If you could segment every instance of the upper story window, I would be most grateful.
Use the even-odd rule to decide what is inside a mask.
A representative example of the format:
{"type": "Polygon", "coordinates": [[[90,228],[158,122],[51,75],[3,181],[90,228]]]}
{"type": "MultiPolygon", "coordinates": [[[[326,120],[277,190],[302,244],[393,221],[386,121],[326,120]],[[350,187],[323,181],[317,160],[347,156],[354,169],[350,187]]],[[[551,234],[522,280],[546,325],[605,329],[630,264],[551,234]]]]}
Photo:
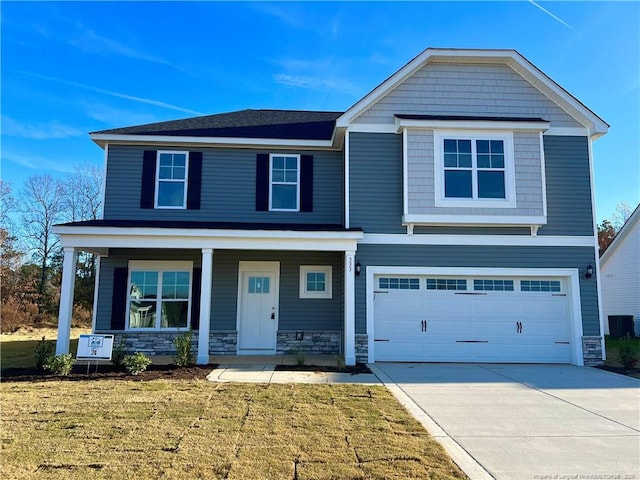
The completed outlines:
{"type": "Polygon", "coordinates": [[[512,135],[508,133],[451,131],[453,132],[436,131],[434,141],[436,177],[436,206],[485,207],[495,208],[506,207],[515,207],[515,190],[512,135]]]}
{"type": "Polygon", "coordinates": [[[158,151],[157,155],[155,208],[185,209],[187,205],[188,154],[188,152],[172,151],[158,151]]]}
{"type": "Polygon", "coordinates": [[[270,185],[269,200],[270,210],[275,211],[300,211],[300,206],[299,202],[300,196],[300,169],[299,167],[300,155],[295,155],[270,154],[270,185]]]}

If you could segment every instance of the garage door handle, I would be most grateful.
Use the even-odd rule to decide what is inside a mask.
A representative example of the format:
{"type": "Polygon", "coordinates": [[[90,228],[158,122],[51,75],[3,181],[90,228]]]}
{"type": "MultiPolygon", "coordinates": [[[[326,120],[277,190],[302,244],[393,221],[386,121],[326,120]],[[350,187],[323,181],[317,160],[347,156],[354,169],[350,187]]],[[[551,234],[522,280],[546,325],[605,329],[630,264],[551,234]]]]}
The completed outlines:
{"type": "Polygon", "coordinates": [[[522,333],[523,327],[523,326],[522,322],[517,321],[516,324],[516,329],[517,333],[522,333]]]}
{"type": "Polygon", "coordinates": [[[422,332],[426,332],[427,330],[427,322],[426,320],[422,320],[421,323],[421,330],[422,332]]]}

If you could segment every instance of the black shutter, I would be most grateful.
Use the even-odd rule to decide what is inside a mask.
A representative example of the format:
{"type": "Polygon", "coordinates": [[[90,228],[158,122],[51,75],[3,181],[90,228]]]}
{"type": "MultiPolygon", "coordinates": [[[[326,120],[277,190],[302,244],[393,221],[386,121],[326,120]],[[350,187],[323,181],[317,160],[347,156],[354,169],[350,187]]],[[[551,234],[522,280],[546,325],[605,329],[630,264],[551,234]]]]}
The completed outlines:
{"type": "Polygon", "coordinates": [[[256,165],[256,211],[268,211],[269,207],[269,154],[257,154],[256,165]]]}
{"type": "Polygon", "coordinates": [[[198,330],[199,328],[200,307],[201,291],[201,282],[202,272],[201,268],[194,268],[192,275],[191,309],[191,330],[198,330]]]}
{"type": "Polygon", "coordinates": [[[313,212],[313,155],[301,155],[300,178],[300,212],[313,212]]]}
{"type": "Polygon", "coordinates": [[[144,151],[143,158],[142,183],[141,190],[140,209],[153,209],[154,207],[155,185],[157,151],[144,151]]]}
{"type": "Polygon", "coordinates": [[[189,166],[187,200],[187,209],[194,210],[199,210],[200,208],[201,189],[202,179],[202,162],[203,156],[202,152],[189,152],[189,166]]]}
{"type": "Polygon", "coordinates": [[[125,324],[127,295],[128,273],[128,269],[125,267],[116,267],[113,272],[113,286],[112,299],[111,322],[111,330],[124,330],[125,324]]]}

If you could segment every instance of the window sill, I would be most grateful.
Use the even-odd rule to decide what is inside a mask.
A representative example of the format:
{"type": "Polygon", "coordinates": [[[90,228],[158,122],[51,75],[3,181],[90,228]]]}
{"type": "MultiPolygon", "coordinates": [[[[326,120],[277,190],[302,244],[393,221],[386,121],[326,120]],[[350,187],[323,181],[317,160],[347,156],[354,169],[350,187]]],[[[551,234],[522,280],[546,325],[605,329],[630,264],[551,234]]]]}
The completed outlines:
{"type": "Polygon", "coordinates": [[[547,224],[547,216],[497,215],[457,215],[443,212],[443,214],[433,215],[408,214],[403,216],[403,225],[413,224],[416,225],[448,225],[483,226],[522,226],[543,225],[547,224]]]}

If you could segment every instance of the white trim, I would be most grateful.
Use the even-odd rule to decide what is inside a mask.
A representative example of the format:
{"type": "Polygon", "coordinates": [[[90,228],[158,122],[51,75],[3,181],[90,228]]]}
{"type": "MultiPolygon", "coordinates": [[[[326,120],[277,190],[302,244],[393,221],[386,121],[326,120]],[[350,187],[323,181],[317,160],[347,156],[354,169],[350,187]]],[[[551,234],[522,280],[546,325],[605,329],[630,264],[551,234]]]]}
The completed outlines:
{"type": "Polygon", "coordinates": [[[374,341],[375,335],[374,300],[375,275],[409,275],[468,276],[511,277],[515,276],[538,277],[561,277],[567,280],[568,284],[567,291],[571,307],[571,317],[572,365],[584,366],[582,339],[582,315],[580,302],[579,269],[553,268],[538,269],[534,268],[503,268],[481,267],[470,268],[464,267],[415,267],[367,266],[365,270],[366,274],[366,321],[368,341],[368,363],[375,363],[374,341]]]}
{"type": "Polygon", "coordinates": [[[546,159],[544,151],[544,142],[543,133],[540,131],[539,138],[540,157],[541,161],[540,163],[541,173],[542,196],[543,204],[543,214],[546,219],[547,215],[547,196],[546,173],[546,159]]]}
{"type": "Polygon", "coordinates": [[[416,234],[412,235],[400,234],[365,234],[362,240],[357,243],[362,244],[395,245],[468,245],[491,246],[556,246],[589,247],[593,245],[594,238],[590,236],[579,237],[575,236],[553,236],[505,235],[457,235],[435,234],[416,234]]]}
{"type": "Polygon", "coordinates": [[[430,129],[465,130],[478,130],[476,129],[488,130],[530,131],[543,131],[549,128],[550,122],[544,121],[494,121],[489,119],[485,120],[432,120],[404,119],[395,117],[395,124],[396,132],[399,133],[406,129],[430,129]]]}
{"type": "Polygon", "coordinates": [[[258,355],[262,354],[267,355],[275,354],[277,350],[277,335],[279,327],[279,313],[280,287],[279,283],[280,277],[280,261],[238,261],[238,281],[236,319],[237,342],[236,351],[236,355],[258,355]],[[275,304],[274,309],[275,321],[274,336],[274,345],[273,349],[264,349],[260,350],[246,349],[241,349],[240,344],[241,331],[240,327],[243,296],[243,275],[246,271],[259,270],[268,272],[274,275],[274,285],[272,285],[272,290],[275,304]]]}
{"type": "Polygon", "coordinates": [[[200,291],[200,301],[197,356],[196,360],[198,364],[205,365],[209,363],[210,325],[211,300],[212,292],[213,262],[214,249],[203,248],[201,251],[202,255],[200,291]]]}
{"type": "Polygon", "coordinates": [[[361,231],[334,232],[323,231],[317,232],[302,231],[264,230],[249,231],[245,230],[172,229],[160,228],[77,227],[76,227],[54,226],[54,232],[59,235],[62,246],[84,249],[133,248],[172,248],[199,249],[204,248],[229,249],[323,251],[333,251],[356,250],[358,241],[364,237],[361,231]]]}
{"type": "MultiPolygon", "coordinates": [[[[124,330],[127,332],[176,332],[189,330],[192,306],[193,261],[179,261],[135,260],[130,260],[128,263],[126,300],[127,304],[125,316],[125,326],[124,330]],[[171,302],[172,300],[163,298],[160,294],[154,299],[140,299],[142,302],[156,302],[156,323],[154,327],[130,327],[131,285],[131,273],[138,270],[146,270],[158,273],[158,280],[157,291],[160,292],[162,288],[162,273],[168,271],[189,271],[189,283],[187,301],[187,312],[186,325],[183,327],[161,327],[162,315],[162,310],[161,306],[163,302],[171,302]]],[[[173,301],[183,301],[186,299],[182,298],[173,301]]]]}
{"type": "Polygon", "coordinates": [[[546,216],[503,215],[452,215],[443,213],[441,214],[413,214],[405,215],[402,220],[403,225],[411,223],[418,225],[420,224],[437,225],[453,225],[497,226],[517,226],[544,225],[548,222],[546,216]]]}
{"type": "Polygon", "coordinates": [[[78,251],[75,248],[63,247],[63,265],[59,307],[58,323],[56,347],[56,355],[64,354],[69,352],[71,326],[74,301],[74,293],[78,251]]]}
{"type": "Polygon", "coordinates": [[[299,284],[299,299],[332,299],[332,266],[328,265],[300,265],[299,284]],[[307,283],[307,279],[306,277],[308,273],[325,273],[325,290],[320,292],[316,291],[308,291],[306,287],[307,283]]]}
{"type": "MultiPolygon", "coordinates": [[[[434,171],[435,207],[489,208],[514,209],[516,205],[515,170],[513,132],[497,130],[486,131],[474,130],[433,130],[434,156],[434,171]],[[443,143],[445,139],[469,140],[471,144],[472,165],[471,169],[472,179],[472,198],[454,198],[445,196],[445,173],[443,143]],[[505,199],[490,199],[478,197],[478,173],[481,169],[477,165],[477,155],[476,146],[478,140],[499,140],[503,142],[504,150],[504,168],[499,170],[504,173],[505,199]]],[[[449,215],[454,220],[458,215],[449,215]]],[[[489,171],[499,171],[494,168],[489,171]]]]}
{"type": "Polygon", "coordinates": [[[350,172],[350,130],[346,129],[345,135],[344,166],[344,188],[345,218],[345,228],[349,228],[350,222],[350,180],[349,176],[350,172]]]}
{"type": "Polygon", "coordinates": [[[359,116],[421,68],[433,61],[441,61],[458,63],[469,62],[469,58],[474,58],[483,63],[505,64],[509,66],[556,104],[588,129],[589,135],[596,138],[606,133],[609,126],[599,117],[517,52],[513,50],[439,49],[428,48],[413,59],[361,99],[336,120],[336,127],[348,127],[359,116]]]}
{"type": "Polygon", "coordinates": [[[100,269],[101,259],[101,255],[96,255],[95,271],[94,292],[93,306],[92,317],[92,332],[96,332],[97,314],[98,297],[99,289],[99,283],[100,285],[99,279],[101,270],[100,269]]]}
{"type": "Polygon", "coordinates": [[[189,163],[189,151],[167,150],[159,150],[156,152],[155,173],[154,200],[154,209],[183,210],[187,209],[187,195],[188,185],[189,163]],[[162,154],[179,155],[185,155],[185,174],[184,179],[160,179],[159,175],[160,171],[160,158],[162,154]],[[181,206],[175,206],[159,205],[158,201],[160,182],[167,183],[182,183],[184,187],[183,190],[183,202],[181,206]]]}
{"type": "Polygon", "coordinates": [[[589,132],[588,129],[579,127],[551,127],[542,133],[547,136],[589,136],[589,132]]]}
{"type": "Polygon", "coordinates": [[[91,139],[99,145],[107,142],[121,144],[149,145],[186,146],[192,145],[197,146],[207,145],[223,147],[224,146],[241,146],[245,148],[256,148],[273,147],[298,149],[305,148],[331,149],[334,150],[340,149],[340,145],[334,145],[332,140],[306,140],[302,139],[298,140],[276,139],[248,138],[224,137],[193,137],[174,135],[170,136],[160,135],[111,134],[105,134],[95,133],[90,135],[91,139]]]}
{"type": "Polygon", "coordinates": [[[109,145],[107,142],[104,147],[104,161],[103,166],[102,193],[102,199],[101,210],[100,214],[99,219],[104,219],[104,214],[106,199],[107,170],[108,165],[109,145]]]}
{"type": "Polygon", "coordinates": [[[598,227],[596,218],[595,195],[594,168],[593,161],[592,138],[587,138],[589,165],[591,202],[594,242],[594,250],[595,270],[592,279],[596,281],[596,286],[598,306],[599,324],[599,328],[601,339],[602,361],[606,360],[606,350],[604,332],[605,334],[604,313],[602,301],[602,293],[601,274],[599,248],[598,235],[598,227]]]}
{"type": "MultiPolygon", "coordinates": [[[[269,153],[269,211],[290,212],[300,212],[300,184],[301,162],[301,158],[300,154],[287,154],[269,153]],[[284,158],[285,166],[284,170],[286,175],[286,158],[296,158],[296,175],[297,173],[296,182],[296,208],[272,208],[272,195],[274,183],[272,178],[273,168],[273,161],[274,157],[280,157],[284,158]]],[[[285,178],[285,181],[279,182],[275,182],[276,185],[287,185],[291,186],[293,182],[287,182],[285,178]]]]}
{"type": "Polygon", "coordinates": [[[355,256],[355,250],[348,250],[344,252],[344,348],[345,364],[351,366],[356,364],[355,341],[355,256]]]}
{"type": "Polygon", "coordinates": [[[408,215],[409,211],[409,201],[408,178],[409,174],[408,169],[408,130],[402,130],[402,149],[403,185],[403,215],[408,215]]]}

